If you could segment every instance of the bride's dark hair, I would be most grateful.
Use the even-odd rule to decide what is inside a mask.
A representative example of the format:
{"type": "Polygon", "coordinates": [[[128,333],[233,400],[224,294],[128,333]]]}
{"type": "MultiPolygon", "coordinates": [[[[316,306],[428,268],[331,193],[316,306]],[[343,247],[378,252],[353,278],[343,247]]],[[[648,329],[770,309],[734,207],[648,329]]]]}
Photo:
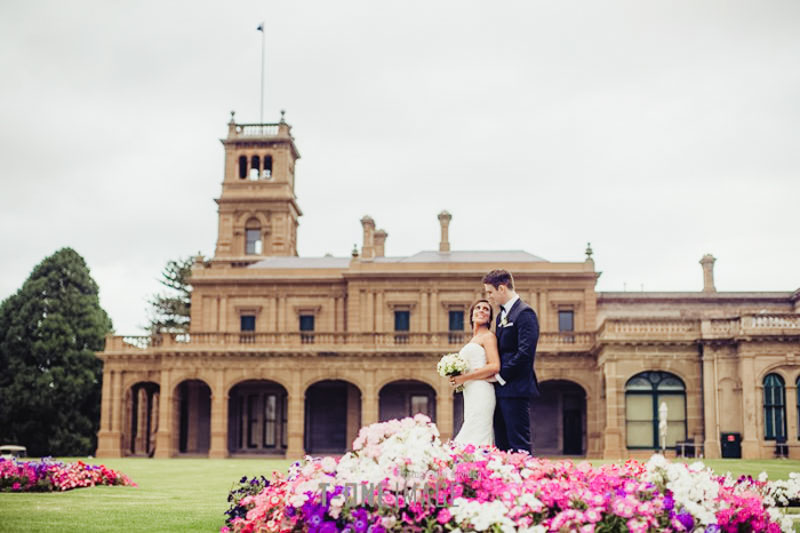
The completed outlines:
{"type": "Polygon", "coordinates": [[[469,310],[469,320],[471,328],[474,328],[473,315],[474,310],[476,306],[480,303],[484,302],[489,305],[489,319],[487,323],[487,328],[491,329],[493,318],[493,309],[491,303],[486,299],[479,299],[474,301],[469,310]]]}

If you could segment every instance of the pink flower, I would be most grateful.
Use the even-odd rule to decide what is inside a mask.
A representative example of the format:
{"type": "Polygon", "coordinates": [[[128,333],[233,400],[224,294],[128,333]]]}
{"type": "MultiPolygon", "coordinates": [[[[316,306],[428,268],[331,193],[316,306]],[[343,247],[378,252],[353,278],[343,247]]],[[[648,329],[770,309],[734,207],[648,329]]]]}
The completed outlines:
{"type": "Polygon", "coordinates": [[[450,521],[451,517],[452,517],[450,511],[446,508],[442,508],[439,512],[437,516],[437,520],[440,524],[444,524],[450,521]]]}

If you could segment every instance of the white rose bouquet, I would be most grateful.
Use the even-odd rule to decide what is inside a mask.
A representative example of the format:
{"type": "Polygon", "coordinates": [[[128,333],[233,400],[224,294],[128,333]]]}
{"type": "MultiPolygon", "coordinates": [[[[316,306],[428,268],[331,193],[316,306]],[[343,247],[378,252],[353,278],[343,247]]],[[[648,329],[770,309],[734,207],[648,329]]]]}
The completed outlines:
{"type": "MultiPolygon", "coordinates": [[[[466,373],[469,369],[468,362],[458,353],[451,353],[443,356],[437,365],[437,370],[440,376],[445,377],[458,375],[466,373]]],[[[455,390],[457,393],[463,391],[463,385],[459,385],[455,390]]]]}

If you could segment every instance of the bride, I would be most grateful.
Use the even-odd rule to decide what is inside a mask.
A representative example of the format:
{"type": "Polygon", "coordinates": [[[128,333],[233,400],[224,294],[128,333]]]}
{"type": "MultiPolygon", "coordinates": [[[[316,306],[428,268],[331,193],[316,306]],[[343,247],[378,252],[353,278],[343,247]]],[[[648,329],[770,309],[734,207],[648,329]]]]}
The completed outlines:
{"type": "Polygon", "coordinates": [[[450,377],[450,383],[454,386],[464,384],[463,398],[464,412],[464,422],[454,441],[461,444],[490,445],[494,443],[493,419],[496,401],[494,387],[487,379],[492,377],[499,371],[500,366],[496,335],[490,331],[490,327],[493,317],[493,310],[488,300],[478,299],[470,308],[470,322],[473,332],[473,338],[458,352],[469,363],[469,371],[465,374],[450,377]]]}

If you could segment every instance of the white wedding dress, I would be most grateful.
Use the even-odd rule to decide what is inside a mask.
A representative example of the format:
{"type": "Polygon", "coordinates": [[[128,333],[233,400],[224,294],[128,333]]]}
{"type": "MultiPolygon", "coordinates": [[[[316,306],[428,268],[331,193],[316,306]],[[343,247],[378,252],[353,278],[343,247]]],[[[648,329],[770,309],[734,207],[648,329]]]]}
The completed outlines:
{"type": "MultiPolygon", "coordinates": [[[[493,419],[496,401],[494,387],[491,383],[484,380],[470,380],[464,383],[463,399],[464,413],[464,422],[454,441],[460,444],[489,445],[494,443],[493,419]]],[[[479,344],[471,342],[463,347],[459,353],[469,363],[469,373],[487,364],[485,349],[479,344]]]]}

